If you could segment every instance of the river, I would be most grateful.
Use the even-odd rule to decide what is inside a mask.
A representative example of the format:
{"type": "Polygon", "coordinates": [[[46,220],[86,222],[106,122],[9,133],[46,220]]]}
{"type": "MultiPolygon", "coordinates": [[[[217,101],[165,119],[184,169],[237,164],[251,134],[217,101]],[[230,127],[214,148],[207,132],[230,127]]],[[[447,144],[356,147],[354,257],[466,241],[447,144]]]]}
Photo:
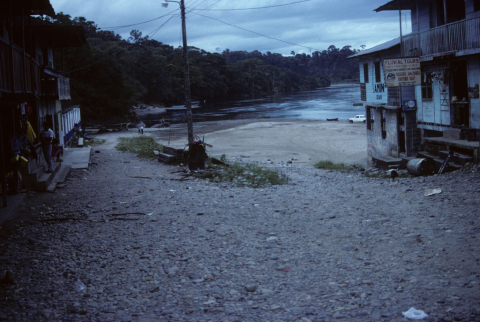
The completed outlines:
{"type": "MultiPolygon", "coordinates": [[[[307,91],[303,91],[291,94],[278,94],[262,98],[246,100],[229,101],[215,104],[211,106],[193,109],[193,121],[195,122],[237,119],[272,118],[288,119],[325,120],[328,118],[337,118],[341,121],[345,121],[357,114],[364,114],[364,106],[353,106],[353,103],[360,103],[360,87],[357,85],[331,85],[333,86],[307,91]]],[[[186,118],[185,113],[178,113],[156,114],[148,114],[139,118],[149,127],[154,124],[158,124],[163,117],[171,123],[181,123],[186,122],[186,118]]]]}

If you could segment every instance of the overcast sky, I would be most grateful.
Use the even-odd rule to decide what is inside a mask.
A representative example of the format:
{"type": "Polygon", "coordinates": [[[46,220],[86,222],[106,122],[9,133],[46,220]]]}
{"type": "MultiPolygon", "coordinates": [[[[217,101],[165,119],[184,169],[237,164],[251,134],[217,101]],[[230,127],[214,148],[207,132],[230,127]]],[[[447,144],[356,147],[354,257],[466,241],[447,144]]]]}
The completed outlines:
{"type": "MultiPolygon", "coordinates": [[[[309,53],[318,50],[325,50],[332,44],[339,48],[349,45],[358,50],[363,44],[368,48],[400,36],[399,11],[384,11],[377,13],[372,11],[390,0],[185,0],[188,46],[194,46],[209,52],[221,52],[226,49],[233,51],[240,50],[279,53],[287,56],[293,51],[297,53],[309,53]]],[[[94,21],[100,28],[113,31],[128,40],[131,30],[136,29],[156,40],[175,47],[182,45],[180,12],[178,3],[170,2],[167,9],[162,7],[162,0],[50,0],[56,13],[62,12],[73,17],[83,16],[88,20],[94,21]],[[125,25],[139,24],[132,26],[125,25]]],[[[402,11],[403,34],[411,33],[410,11],[402,11]]]]}

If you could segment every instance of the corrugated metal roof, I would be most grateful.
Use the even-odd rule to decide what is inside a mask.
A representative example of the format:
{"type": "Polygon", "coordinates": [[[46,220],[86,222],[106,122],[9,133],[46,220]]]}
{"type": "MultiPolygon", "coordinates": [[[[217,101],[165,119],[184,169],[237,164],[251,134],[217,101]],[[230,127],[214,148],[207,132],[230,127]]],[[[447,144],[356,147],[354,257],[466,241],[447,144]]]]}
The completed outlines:
{"type": "Polygon", "coordinates": [[[346,58],[353,58],[358,57],[380,51],[392,48],[400,44],[400,38],[396,38],[376,46],[369,49],[367,49],[355,54],[348,57],[346,58]]]}
{"type": "Polygon", "coordinates": [[[392,0],[376,9],[373,10],[377,12],[391,10],[411,10],[413,6],[412,1],[413,0],[392,0]]]}
{"type": "Polygon", "coordinates": [[[54,10],[49,0],[24,0],[6,1],[2,0],[0,3],[0,11],[3,11],[8,14],[11,8],[13,16],[36,15],[44,15],[54,16],[55,14],[54,10]],[[10,8],[10,4],[13,6],[10,8]]]}

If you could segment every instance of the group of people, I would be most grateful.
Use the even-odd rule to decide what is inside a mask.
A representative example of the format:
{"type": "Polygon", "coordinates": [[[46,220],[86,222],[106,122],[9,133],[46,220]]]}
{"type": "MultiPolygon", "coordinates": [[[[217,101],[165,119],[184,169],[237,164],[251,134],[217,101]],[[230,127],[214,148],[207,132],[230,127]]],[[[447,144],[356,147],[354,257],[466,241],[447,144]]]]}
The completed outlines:
{"type": "MultiPolygon", "coordinates": [[[[47,165],[48,169],[45,171],[48,173],[53,173],[53,163],[52,158],[56,158],[55,162],[64,162],[60,157],[61,153],[59,145],[59,139],[54,137],[54,133],[49,127],[48,123],[44,121],[43,126],[43,131],[39,133],[39,136],[42,149],[47,165]]],[[[92,139],[86,135],[85,132],[78,128],[77,122],[74,126],[73,130],[77,138],[81,137],[88,141],[92,139]]]]}
{"type": "Polygon", "coordinates": [[[48,126],[47,122],[43,122],[43,130],[39,134],[40,141],[42,149],[48,168],[46,172],[51,174],[53,171],[53,164],[52,157],[56,157],[56,162],[61,162],[63,161],[60,157],[59,141],[58,138],[54,138],[54,134],[52,130],[48,126]]]}

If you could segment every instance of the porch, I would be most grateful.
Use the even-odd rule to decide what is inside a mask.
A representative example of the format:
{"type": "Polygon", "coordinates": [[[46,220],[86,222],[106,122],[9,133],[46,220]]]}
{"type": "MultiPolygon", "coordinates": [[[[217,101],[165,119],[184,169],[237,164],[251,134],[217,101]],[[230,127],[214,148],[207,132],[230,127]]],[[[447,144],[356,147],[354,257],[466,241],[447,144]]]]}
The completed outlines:
{"type": "Polygon", "coordinates": [[[416,57],[420,56],[422,61],[430,60],[437,56],[452,55],[461,56],[480,52],[480,17],[476,17],[451,23],[427,30],[402,37],[403,57],[416,57]]]}

